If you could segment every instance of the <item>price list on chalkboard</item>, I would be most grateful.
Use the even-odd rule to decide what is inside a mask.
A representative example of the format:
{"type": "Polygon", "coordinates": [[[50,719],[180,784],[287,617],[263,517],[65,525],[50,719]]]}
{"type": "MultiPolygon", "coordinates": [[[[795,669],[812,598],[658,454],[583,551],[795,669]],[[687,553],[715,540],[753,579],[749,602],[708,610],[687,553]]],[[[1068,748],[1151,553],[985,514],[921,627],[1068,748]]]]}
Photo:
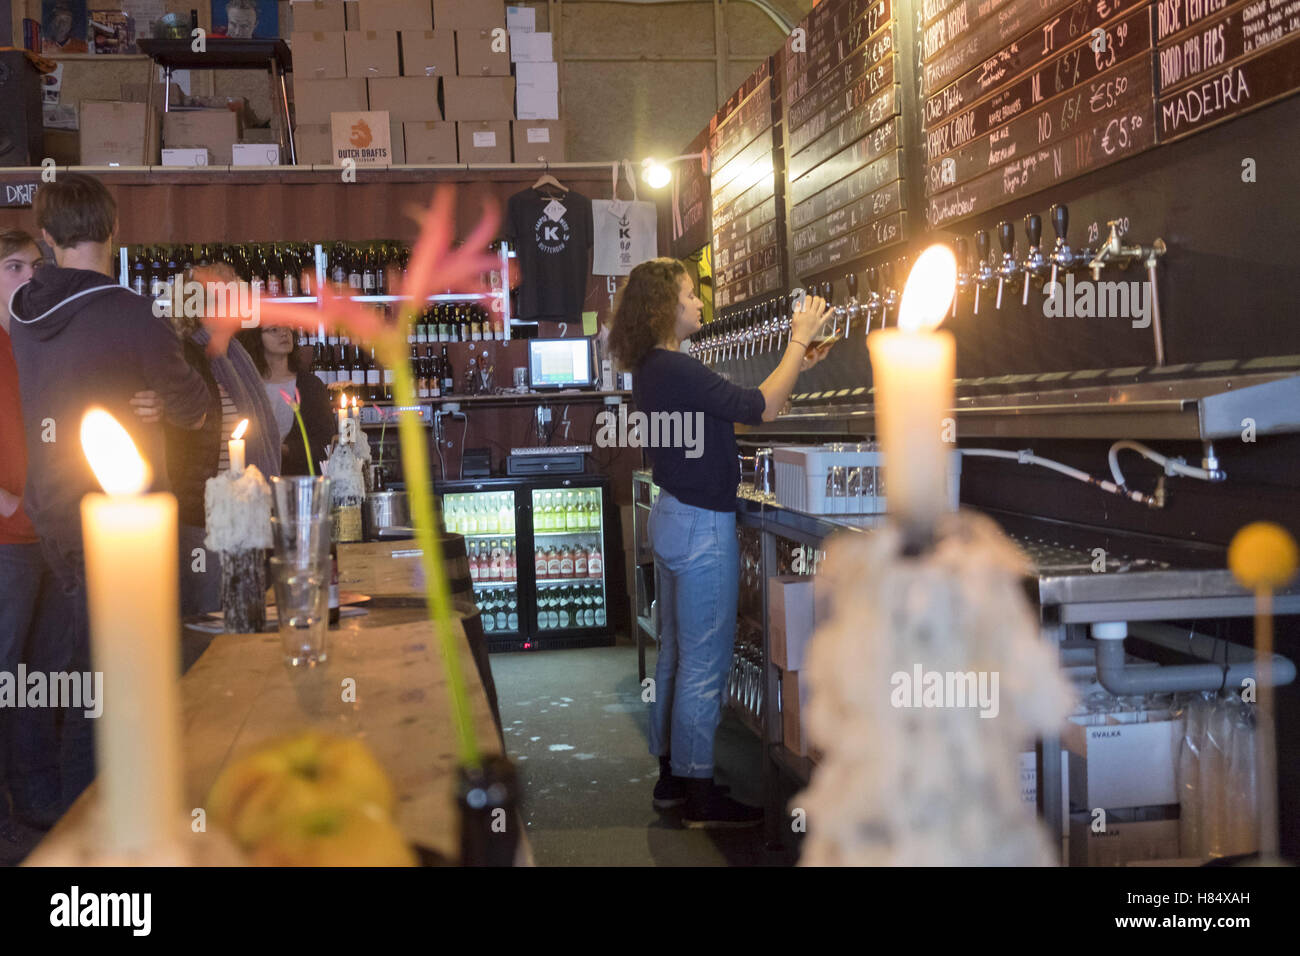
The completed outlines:
{"type": "Polygon", "coordinates": [[[1291,93],[1300,87],[1300,0],[1158,0],[1156,11],[1156,39],[1159,85],[1159,141],[1172,141],[1291,93]]]}
{"type": "Polygon", "coordinates": [[[925,216],[931,229],[995,208],[1018,196],[1034,193],[1148,149],[1157,142],[1154,7],[1150,0],[923,0],[918,44],[922,66],[925,216]]]}
{"type": "Polygon", "coordinates": [[[899,75],[893,0],[823,0],[787,40],[779,60],[783,84],[786,187],[793,275],[804,280],[840,263],[852,261],[905,239],[906,220],[900,86],[905,78],[899,75]]]}
{"type": "Polygon", "coordinates": [[[715,116],[709,129],[711,219],[713,231],[714,308],[722,309],[774,291],[785,285],[784,260],[781,244],[783,212],[777,182],[773,81],[769,59],[734,93],[715,116]]]}

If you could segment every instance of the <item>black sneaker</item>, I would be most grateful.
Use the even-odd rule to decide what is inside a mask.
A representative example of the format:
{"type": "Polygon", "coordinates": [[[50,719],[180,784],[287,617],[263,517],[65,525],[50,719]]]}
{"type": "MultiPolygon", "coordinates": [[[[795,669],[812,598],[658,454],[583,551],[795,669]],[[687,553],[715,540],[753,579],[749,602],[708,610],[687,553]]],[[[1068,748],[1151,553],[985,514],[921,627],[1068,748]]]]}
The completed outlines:
{"type": "Polygon", "coordinates": [[[687,828],[740,828],[757,826],[763,822],[763,809],[742,804],[728,797],[724,788],[715,787],[711,779],[687,781],[687,800],[682,815],[683,822],[687,828]]]}
{"type": "Polygon", "coordinates": [[[665,776],[661,776],[655,786],[653,796],[653,805],[655,809],[664,810],[680,806],[686,802],[686,787],[684,779],[670,774],[665,776]]]}

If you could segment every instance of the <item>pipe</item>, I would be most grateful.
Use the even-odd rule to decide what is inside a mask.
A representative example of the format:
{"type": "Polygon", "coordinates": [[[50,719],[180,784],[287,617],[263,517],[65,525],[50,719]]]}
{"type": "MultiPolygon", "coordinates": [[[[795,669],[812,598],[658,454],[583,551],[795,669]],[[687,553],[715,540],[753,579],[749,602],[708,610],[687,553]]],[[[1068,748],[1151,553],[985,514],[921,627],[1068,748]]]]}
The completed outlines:
{"type": "MultiPolygon", "coordinates": [[[[1258,683],[1253,648],[1227,642],[1210,636],[1155,622],[1133,623],[1130,629],[1132,635],[1150,643],[1209,662],[1223,661],[1227,668],[1223,687],[1232,690],[1240,689],[1243,681],[1249,679],[1258,683]]],[[[1277,687],[1291,684],[1296,679],[1296,666],[1289,658],[1275,653],[1271,657],[1271,686],[1277,687]]]]}
{"type": "Polygon", "coordinates": [[[1092,476],[1083,471],[1061,463],[1034,455],[1031,450],[1007,451],[997,449],[976,448],[959,450],[963,456],[990,457],[1011,460],[1023,464],[1038,465],[1091,485],[1111,494],[1116,494],[1152,508],[1161,506],[1156,498],[1092,476]]]}
{"type": "Polygon", "coordinates": [[[1118,465],[1118,453],[1125,449],[1136,451],[1149,460],[1161,466],[1167,475],[1180,475],[1206,481],[1219,481],[1226,477],[1222,471],[1211,472],[1205,469],[1187,465],[1180,460],[1171,459],[1156,452],[1142,443],[1129,440],[1122,440],[1114,443],[1108,451],[1108,460],[1115,483],[1122,488],[1126,488],[1126,483],[1118,465]]]}
{"type": "Polygon", "coordinates": [[[1106,622],[1092,625],[1092,637],[1096,639],[1097,671],[1098,681],[1105,689],[1118,696],[1139,696],[1152,693],[1167,693],[1197,691],[1217,691],[1223,687],[1225,668],[1212,664],[1169,665],[1156,668],[1129,668],[1125,663],[1124,638],[1128,628],[1126,622],[1106,622]]]}

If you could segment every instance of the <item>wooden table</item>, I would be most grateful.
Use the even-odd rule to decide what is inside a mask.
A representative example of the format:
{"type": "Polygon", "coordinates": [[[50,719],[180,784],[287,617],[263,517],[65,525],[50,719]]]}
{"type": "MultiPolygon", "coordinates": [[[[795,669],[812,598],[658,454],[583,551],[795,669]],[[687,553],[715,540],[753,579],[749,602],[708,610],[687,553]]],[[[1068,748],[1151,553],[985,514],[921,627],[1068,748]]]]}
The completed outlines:
{"type": "MultiPolygon", "coordinates": [[[[290,668],[284,663],[278,634],[219,634],[181,681],[186,809],[201,807],[222,768],[273,738],[307,727],[363,738],[391,778],[398,800],[395,820],[409,841],[453,860],[459,856],[459,825],[454,800],[457,750],[442,659],[432,629],[417,606],[418,558],[393,557],[391,552],[414,550],[412,541],[340,547],[340,584],[343,590],[359,590],[374,597],[365,616],[345,618],[327,637],[327,661],[313,668],[290,668]],[[344,699],[344,681],[354,681],[355,701],[344,699]]],[[[96,787],[93,783],[26,861],[29,866],[68,862],[65,851],[91,823],[96,787]]],[[[461,665],[478,743],[483,753],[501,753],[501,740],[461,625],[457,623],[461,665]]],[[[521,862],[530,861],[526,838],[520,832],[521,862]]]]}

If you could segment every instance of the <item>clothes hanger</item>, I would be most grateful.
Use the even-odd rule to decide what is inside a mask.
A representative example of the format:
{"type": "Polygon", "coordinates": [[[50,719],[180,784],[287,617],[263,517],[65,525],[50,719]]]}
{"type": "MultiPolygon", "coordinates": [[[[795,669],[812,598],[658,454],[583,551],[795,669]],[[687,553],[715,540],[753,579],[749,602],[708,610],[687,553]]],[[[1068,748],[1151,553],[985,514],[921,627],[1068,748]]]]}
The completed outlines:
{"type": "Polygon", "coordinates": [[[570,191],[554,177],[549,174],[549,162],[547,160],[543,174],[534,184],[532,188],[540,192],[544,186],[549,186],[559,190],[562,195],[570,191]]]}

